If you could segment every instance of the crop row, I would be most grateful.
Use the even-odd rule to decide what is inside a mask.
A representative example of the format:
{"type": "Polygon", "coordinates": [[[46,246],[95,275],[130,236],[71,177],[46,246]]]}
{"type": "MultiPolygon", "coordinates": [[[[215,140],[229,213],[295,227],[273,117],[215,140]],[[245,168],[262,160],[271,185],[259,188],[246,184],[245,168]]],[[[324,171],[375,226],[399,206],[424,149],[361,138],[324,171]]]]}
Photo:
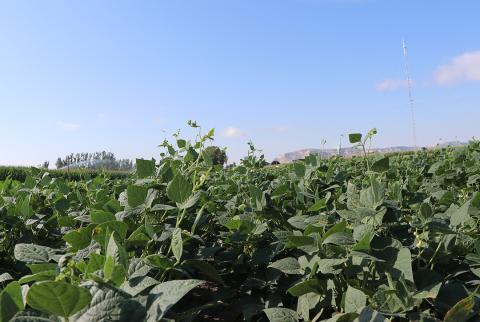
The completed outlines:
{"type": "Polygon", "coordinates": [[[418,152],[410,155],[370,156],[365,148],[375,133],[350,135],[350,141],[365,151],[366,157],[347,159],[336,157],[328,159],[310,156],[303,161],[280,167],[265,167],[265,160],[252,145],[239,166],[226,169],[216,166],[204,151],[214,135],[212,131],[192,142],[177,137],[174,143],[164,142],[161,161],[137,160],[135,173],[125,179],[102,176],[78,181],[32,172],[22,181],[7,179],[0,185],[0,313],[0,321],[214,321],[269,321],[273,322],[308,321],[477,321],[480,308],[478,289],[480,282],[480,145],[477,141],[461,148],[418,152]]]}
{"type": "Polygon", "coordinates": [[[128,177],[129,173],[124,171],[108,171],[94,170],[82,169],[60,170],[47,170],[33,169],[30,167],[6,166],[0,166],[0,182],[8,178],[19,181],[24,181],[28,176],[32,174],[48,172],[51,177],[63,177],[69,180],[77,181],[90,179],[100,175],[108,176],[114,179],[119,179],[128,177]]]}

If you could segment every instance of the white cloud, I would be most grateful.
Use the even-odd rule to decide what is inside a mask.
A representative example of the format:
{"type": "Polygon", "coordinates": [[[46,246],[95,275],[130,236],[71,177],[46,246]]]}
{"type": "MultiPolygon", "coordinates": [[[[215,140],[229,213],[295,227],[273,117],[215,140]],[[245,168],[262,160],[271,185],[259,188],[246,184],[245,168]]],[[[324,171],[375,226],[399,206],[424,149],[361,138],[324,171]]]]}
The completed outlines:
{"type": "Polygon", "coordinates": [[[230,127],[226,129],[222,132],[222,135],[226,137],[233,138],[240,137],[246,135],[242,131],[237,128],[233,127],[230,127]]]}
{"type": "Polygon", "coordinates": [[[62,129],[66,131],[76,131],[76,130],[80,129],[80,125],[75,123],[67,122],[58,122],[57,125],[62,129]]]}
{"type": "Polygon", "coordinates": [[[375,85],[376,90],[382,92],[389,91],[393,91],[401,89],[407,88],[408,84],[406,80],[396,79],[385,79],[375,85]]]}
{"type": "Polygon", "coordinates": [[[448,85],[464,81],[480,81],[480,51],[476,51],[472,52],[467,52],[453,58],[449,64],[442,65],[438,67],[434,73],[433,78],[436,84],[441,85],[448,85]]]}

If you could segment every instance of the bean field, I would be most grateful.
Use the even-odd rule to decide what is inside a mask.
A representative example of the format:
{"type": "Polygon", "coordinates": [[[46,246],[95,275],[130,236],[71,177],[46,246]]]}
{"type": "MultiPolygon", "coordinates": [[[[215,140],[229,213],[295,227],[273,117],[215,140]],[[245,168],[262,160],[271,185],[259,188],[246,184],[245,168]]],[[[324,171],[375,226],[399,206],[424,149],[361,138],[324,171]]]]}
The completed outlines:
{"type": "Polygon", "coordinates": [[[6,176],[0,185],[0,321],[260,321],[283,322],[306,321],[479,321],[480,251],[480,143],[473,141],[467,146],[385,156],[369,154],[366,148],[374,133],[350,135],[350,142],[366,152],[363,157],[322,159],[315,154],[293,164],[266,167],[264,157],[251,145],[247,156],[236,167],[215,166],[204,151],[215,134],[211,131],[191,142],[178,137],[172,142],[163,141],[160,161],[137,159],[135,172],[122,178],[104,175],[74,180],[33,168],[21,178],[6,176]]]}

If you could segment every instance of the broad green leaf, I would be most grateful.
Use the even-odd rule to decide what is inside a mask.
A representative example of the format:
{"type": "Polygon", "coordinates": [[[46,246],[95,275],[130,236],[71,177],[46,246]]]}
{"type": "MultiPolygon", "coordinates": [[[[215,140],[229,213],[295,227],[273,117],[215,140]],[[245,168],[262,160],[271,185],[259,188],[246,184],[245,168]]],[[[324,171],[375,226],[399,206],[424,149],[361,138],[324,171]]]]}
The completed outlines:
{"type": "Polygon", "coordinates": [[[50,254],[54,253],[51,248],[34,244],[16,244],[14,250],[14,255],[16,260],[28,263],[42,263],[50,261],[50,254]]]}
{"type": "Polygon", "coordinates": [[[278,186],[271,194],[272,198],[274,197],[278,197],[285,194],[289,192],[289,185],[285,184],[278,186]]]}
{"type": "Polygon", "coordinates": [[[21,286],[17,281],[13,281],[6,286],[0,293],[0,321],[8,321],[18,312],[24,309],[24,305],[21,286]]]}
{"type": "MultiPolygon", "coordinates": [[[[393,267],[397,270],[402,273],[404,278],[409,281],[413,283],[414,283],[412,267],[412,258],[411,253],[409,249],[404,247],[400,249],[398,253],[393,267]]],[[[401,276],[397,275],[395,277],[399,278],[401,276]]]]}
{"type": "Polygon", "coordinates": [[[67,318],[84,308],[89,304],[92,297],[86,289],[63,282],[55,282],[45,282],[38,284],[34,284],[29,290],[27,296],[27,302],[29,306],[40,311],[56,315],[67,318]]]}
{"type": "Polygon", "coordinates": [[[186,202],[191,195],[193,189],[192,185],[184,176],[180,174],[176,174],[173,179],[168,185],[166,190],[168,198],[173,201],[180,204],[186,202]]]}
{"type": "Polygon", "coordinates": [[[266,205],[266,201],[265,196],[262,190],[256,186],[254,185],[250,185],[249,187],[250,195],[252,199],[252,206],[258,211],[262,211],[263,209],[266,205]]]}
{"type": "Polygon", "coordinates": [[[9,322],[63,322],[60,320],[62,319],[55,316],[32,310],[25,310],[17,313],[9,322]]]}
{"type": "Polygon", "coordinates": [[[315,202],[308,210],[310,212],[315,212],[319,211],[324,208],[325,208],[327,203],[325,198],[322,198],[315,202]]]}
{"type": "Polygon", "coordinates": [[[187,143],[186,140],[182,139],[178,139],[177,142],[177,146],[182,149],[183,148],[185,148],[187,143]]]}
{"type": "MultiPolygon", "coordinates": [[[[92,273],[98,270],[100,270],[104,267],[105,263],[106,260],[104,255],[93,253],[92,255],[91,253],[87,266],[86,273],[92,273]]],[[[112,260],[113,262],[113,257],[112,260]]]]}
{"type": "Polygon", "coordinates": [[[297,310],[297,312],[300,316],[302,318],[306,321],[310,321],[311,319],[310,315],[310,311],[314,309],[320,302],[322,298],[322,295],[314,293],[307,293],[298,297],[297,310]]]}
{"type": "Polygon", "coordinates": [[[363,251],[368,252],[370,249],[370,244],[374,237],[374,233],[370,230],[366,230],[362,237],[353,248],[352,250],[355,251],[363,251]]]}
{"type": "Polygon", "coordinates": [[[469,210],[471,204],[471,200],[470,200],[465,203],[456,211],[451,215],[450,222],[450,226],[455,227],[461,225],[465,223],[470,219],[469,210]]]}
{"type": "Polygon", "coordinates": [[[389,170],[389,157],[383,156],[384,157],[377,158],[373,163],[371,167],[371,170],[377,172],[384,172],[389,170]]]}
{"type": "Polygon", "coordinates": [[[204,212],[205,206],[202,206],[197,212],[194,222],[191,228],[191,234],[194,235],[197,227],[199,223],[202,218],[204,212]]]}
{"type": "Polygon", "coordinates": [[[196,280],[173,280],[158,285],[151,290],[147,301],[152,304],[148,307],[147,316],[147,321],[160,321],[169,309],[174,305],[189,292],[193,289],[204,283],[204,281],[196,280]]]}
{"type": "Polygon", "coordinates": [[[335,233],[344,232],[346,229],[346,221],[342,221],[336,224],[327,231],[322,237],[323,240],[335,233]]]}
{"type": "Polygon", "coordinates": [[[56,270],[57,266],[57,264],[55,263],[41,263],[37,264],[29,264],[25,265],[31,270],[32,274],[40,273],[40,272],[56,270]]]}
{"type": "Polygon", "coordinates": [[[348,286],[345,296],[345,312],[348,313],[357,312],[357,311],[365,306],[367,301],[367,298],[364,292],[355,288],[348,286]]]}
{"type": "Polygon", "coordinates": [[[431,174],[435,173],[442,168],[445,161],[443,159],[432,164],[428,170],[428,173],[432,173],[431,174]]]}
{"type": "Polygon", "coordinates": [[[355,321],[362,322],[387,322],[391,320],[386,319],[383,315],[369,307],[365,307],[358,311],[359,316],[358,317],[355,321]]]}
{"type": "Polygon", "coordinates": [[[20,204],[20,215],[25,219],[31,218],[32,217],[34,213],[32,208],[30,205],[30,197],[25,197],[20,204]]]}
{"type": "Polygon", "coordinates": [[[277,261],[269,265],[270,268],[273,268],[281,271],[286,274],[292,274],[294,275],[299,274],[303,274],[303,270],[302,270],[298,260],[292,257],[287,257],[289,258],[284,258],[277,261]]]}
{"type": "Polygon", "coordinates": [[[132,321],[144,321],[146,314],[145,308],[138,302],[132,298],[131,299],[129,294],[109,285],[96,285],[90,289],[93,296],[89,308],[74,318],[76,322],[92,322],[115,321],[127,322],[132,321]]]}
{"type": "Polygon", "coordinates": [[[115,199],[111,199],[103,205],[102,209],[111,213],[115,213],[120,212],[123,208],[119,201],[115,199]]]}
{"type": "Polygon", "coordinates": [[[371,297],[371,305],[376,309],[387,314],[393,314],[403,312],[409,310],[410,306],[406,302],[410,299],[404,295],[406,295],[401,288],[396,289],[396,284],[391,281],[390,289],[382,288],[378,289],[376,293],[371,297]]]}
{"type": "Polygon", "coordinates": [[[146,187],[135,185],[129,185],[127,188],[127,195],[128,205],[131,207],[137,207],[145,203],[148,191],[146,187]]]}
{"type": "Polygon", "coordinates": [[[476,296],[472,294],[472,295],[464,299],[457,303],[454,307],[449,310],[445,316],[444,321],[447,322],[465,322],[471,318],[479,312],[478,305],[476,305],[477,301],[476,296]]]}
{"type": "Polygon", "coordinates": [[[71,231],[67,233],[63,236],[63,239],[75,249],[78,250],[85,248],[90,245],[92,238],[92,233],[94,226],[92,225],[90,226],[81,228],[71,231]]]}
{"type": "Polygon", "coordinates": [[[355,312],[356,313],[342,313],[336,314],[329,319],[323,321],[326,322],[361,322],[365,321],[365,322],[369,321],[368,319],[364,320],[357,319],[359,316],[359,314],[355,312]]]}
{"type": "Polygon", "coordinates": [[[448,206],[455,202],[455,196],[453,192],[451,191],[447,191],[443,193],[438,201],[439,204],[441,205],[448,206]]]}
{"type": "Polygon", "coordinates": [[[172,251],[174,255],[177,260],[177,262],[180,262],[182,256],[183,250],[182,230],[180,228],[176,228],[173,233],[172,236],[171,245],[172,251]]]}
{"type": "Polygon", "coordinates": [[[121,289],[123,290],[132,296],[136,296],[141,293],[147,289],[156,285],[160,283],[160,282],[151,277],[147,276],[139,276],[131,278],[130,278],[121,285],[121,289]]]}
{"type": "Polygon", "coordinates": [[[111,233],[110,237],[106,251],[106,255],[107,261],[110,256],[112,258],[115,265],[119,264],[123,266],[127,271],[128,267],[128,255],[124,247],[118,242],[116,237],[115,236],[116,233],[111,233]]]}
{"type": "Polygon", "coordinates": [[[4,274],[0,274],[0,283],[4,283],[6,282],[15,279],[8,273],[2,273],[4,274]]]}
{"type": "Polygon", "coordinates": [[[28,175],[25,179],[24,183],[24,187],[28,189],[33,189],[35,187],[36,183],[35,179],[30,175],[28,175]]]}
{"type": "Polygon", "coordinates": [[[125,239],[127,233],[128,227],[126,223],[119,221],[109,221],[111,222],[106,222],[96,226],[94,229],[94,234],[92,238],[105,248],[108,241],[112,232],[116,232],[121,240],[125,239]]]}
{"type": "Polygon", "coordinates": [[[110,221],[114,221],[116,220],[115,215],[109,212],[95,210],[90,213],[90,218],[91,216],[92,223],[99,224],[110,221]]]}
{"type": "Polygon", "coordinates": [[[295,162],[294,165],[294,171],[297,177],[302,178],[305,176],[306,172],[306,168],[304,163],[299,162],[295,162]]]}
{"type": "Polygon", "coordinates": [[[197,193],[191,195],[185,202],[181,203],[178,204],[178,208],[182,210],[185,209],[187,209],[193,207],[197,203],[201,196],[202,195],[201,192],[197,192],[197,193]]]}
{"type": "Polygon", "coordinates": [[[145,276],[148,275],[152,268],[145,262],[144,258],[130,258],[128,272],[127,270],[127,275],[129,278],[145,276]]]}
{"type": "Polygon", "coordinates": [[[305,215],[301,215],[297,216],[291,217],[287,220],[289,224],[298,229],[304,230],[310,223],[308,220],[309,217],[305,215]]]}
{"type": "Polygon", "coordinates": [[[315,239],[309,236],[300,236],[292,235],[287,237],[289,242],[287,246],[288,247],[300,247],[310,245],[314,245],[315,243],[315,239]]]}
{"type": "MultiPolygon", "coordinates": [[[[108,277],[108,281],[112,283],[113,285],[118,286],[122,285],[125,281],[127,277],[127,273],[124,266],[119,264],[114,264],[113,269],[108,277]]],[[[107,276],[105,276],[105,279],[107,279],[107,276]]],[[[110,258],[108,256],[107,260],[110,258]]]]}
{"type": "Polygon", "coordinates": [[[138,178],[145,178],[154,176],[155,172],[155,161],[153,160],[136,159],[136,173],[138,178]]]}
{"type": "Polygon", "coordinates": [[[442,284],[443,283],[439,282],[431,285],[429,285],[416,293],[412,296],[416,299],[435,299],[437,296],[441,288],[442,284]]]}
{"type": "Polygon", "coordinates": [[[351,234],[343,232],[338,232],[330,235],[326,238],[323,241],[323,245],[328,244],[332,244],[340,246],[354,245],[352,244],[356,243],[351,234]]]}
{"type": "Polygon", "coordinates": [[[104,279],[112,283],[113,285],[118,286],[122,284],[125,280],[127,276],[127,272],[124,265],[123,265],[119,263],[111,256],[107,256],[106,259],[103,269],[104,275],[104,279]]]}
{"type": "Polygon", "coordinates": [[[335,272],[338,272],[342,270],[341,265],[345,263],[348,260],[345,258],[339,258],[321,259],[317,257],[312,258],[312,264],[317,263],[318,265],[318,270],[323,274],[335,274],[335,272]]]}
{"type": "Polygon", "coordinates": [[[268,308],[270,309],[265,309],[264,312],[267,316],[268,320],[271,322],[298,322],[299,318],[298,313],[294,311],[286,308],[268,308]]]}
{"type": "Polygon", "coordinates": [[[54,280],[56,276],[57,275],[55,270],[46,270],[48,271],[44,271],[36,273],[32,275],[26,275],[22,277],[18,280],[20,284],[24,284],[29,283],[36,281],[37,282],[41,281],[54,280]]]}
{"type": "Polygon", "coordinates": [[[420,218],[424,221],[426,221],[430,219],[433,215],[433,211],[431,206],[427,203],[422,203],[419,209],[418,214],[420,218]]]}
{"type": "Polygon", "coordinates": [[[103,275],[104,279],[108,281],[109,280],[112,278],[114,270],[116,265],[114,260],[112,256],[107,256],[104,263],[103,270],[103,275]]]}
{"type": "Polygon", "coordinates": [[[203,159],[203,160],[208,167],[212,167],[213,165],[212,153],[208,153],[210,152],[206,150],[203,150],[201,154],[203,159]]]}
{"type": "Polygon", "coordinates": [[[349,142],[352,144],[361,142],[362,136],[362,134],[360,133],[351,133],[347,136],[349,136],[349,142]]]}
{"type": "Polygon", "coordinates": [[[174,261],[163,255],[159,254],[154,254],[156,255],[150,255],[145,258],[145,262],[149,265],[164,270],[174,267],[175,263],[174,261]]]}
{"type": "Polygon", "coordinates": [[[385,192],[385,187],[383,183],[381,183],[376,179],[373,176],[370,180],[371,184],[368,188],[361,190],[360,195],[360,200],[361,204],[368,208],[375,209],[383,204],[384,200],[385,192]]]}
{"type": "Polygon", "coordinates": [[[321,281],[320,281],[316,279],[312,279],[304,281],[303,281],[289,288],[287,292],[294,296],[299,297],[305,294],[310,293],[316,293],[321,294],[324,290],[321,281]]]}
{"type": "Polygon", "coordinates": [[[62,197],[55,201],[55,202],[54,206],[56,210],[62,213],[63,212],[67,211],[69,207],[70,203],[69,202],[65,197],[62,197]]]}
{"type": "Polygon", "coordinates": [[[479,193],[478,191],[474,193],[471,199],[471,207],[477,209],[475,210],[479,210],[480,208],[480,191],[479,193]]]}

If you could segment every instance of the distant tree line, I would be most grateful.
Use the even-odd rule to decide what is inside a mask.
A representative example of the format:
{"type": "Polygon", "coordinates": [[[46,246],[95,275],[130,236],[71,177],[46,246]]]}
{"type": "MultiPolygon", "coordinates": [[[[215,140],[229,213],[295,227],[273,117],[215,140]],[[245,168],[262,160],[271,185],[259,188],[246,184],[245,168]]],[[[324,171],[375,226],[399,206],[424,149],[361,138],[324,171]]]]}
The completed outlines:
{"type": "Polygon", "coordinates": [[[111,152],[101,151],[102,152],[86,153],[72,153],[68,155],[63,158],[59,157],[55,164],[58,169],[81,168],[90,169],[122,170],[126,170],[124,171],[132,170],[134,166],[133,161],[128,159],[116,159],[115,155],[111,152]]]}
{"type": "Polygon", "coordinates": [[[43,164],[39,165],[39,168],[48,169],[49,167],[50,162],[48,161],[44,161],[43,164]]]}

